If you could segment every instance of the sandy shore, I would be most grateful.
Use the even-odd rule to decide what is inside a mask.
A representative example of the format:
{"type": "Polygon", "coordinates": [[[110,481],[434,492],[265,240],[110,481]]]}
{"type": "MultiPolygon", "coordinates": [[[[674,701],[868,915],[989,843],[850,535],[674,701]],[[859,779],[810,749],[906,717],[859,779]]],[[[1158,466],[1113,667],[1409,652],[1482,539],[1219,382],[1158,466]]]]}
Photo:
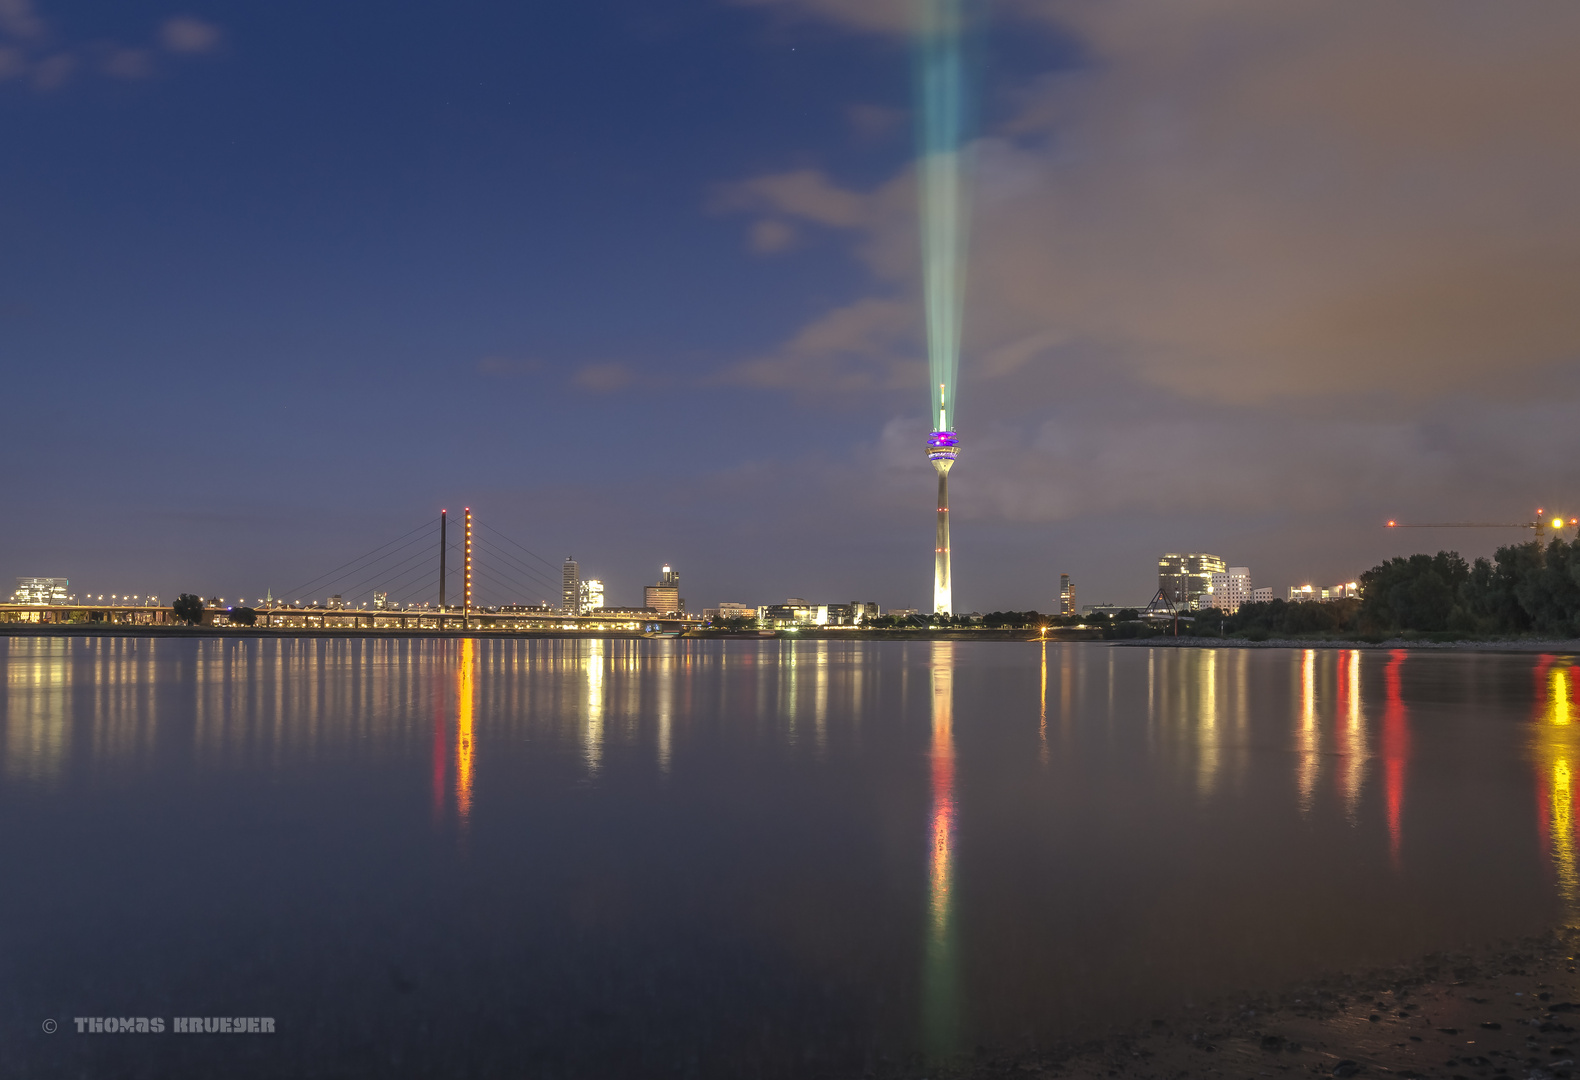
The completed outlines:
{"type": "Polygon", "coordinates": [[[1152,1021],[1145,1029],[1025,1056],[983,1056],[972,1064],[925,1073],[935,1079],[1016,1077],[1107,1078],[1251,1077],[1293,1075],[1470,1078],[1518,1077],[1533,1080],[1571,1077],[1580,1045],[1580,983],[1574,964],[1580,931],[1568,929],[1472,955],[1435,954],[1407,966],[1321,978],[1277,994],[1237,997],[1152,1021]]]}

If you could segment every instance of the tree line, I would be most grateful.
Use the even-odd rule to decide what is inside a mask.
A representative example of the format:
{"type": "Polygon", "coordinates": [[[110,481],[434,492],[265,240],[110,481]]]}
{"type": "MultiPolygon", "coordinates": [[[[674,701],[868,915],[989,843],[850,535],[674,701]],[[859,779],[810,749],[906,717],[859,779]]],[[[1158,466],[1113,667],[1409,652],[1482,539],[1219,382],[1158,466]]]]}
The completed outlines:
{"type": "Polygon", "coordinates": [[[1196,632],[1254,637],[1328,633],[1370,635],[1406,632],[1463,634],[1469,636],[1528,634],[1558,637],[1580,637],[1580,539],[1570,543],[1559,538],[1544,545],[1536,541],[1499,548],[1492,559],[1478,558],[1471,564],[1455,551],[1396,557],[1370,569],[1360,576],[1361,598],[1329,602],[1287,602],[1280,600],[1242,605],[1233,615],[1198,614],[1196,632]]]}

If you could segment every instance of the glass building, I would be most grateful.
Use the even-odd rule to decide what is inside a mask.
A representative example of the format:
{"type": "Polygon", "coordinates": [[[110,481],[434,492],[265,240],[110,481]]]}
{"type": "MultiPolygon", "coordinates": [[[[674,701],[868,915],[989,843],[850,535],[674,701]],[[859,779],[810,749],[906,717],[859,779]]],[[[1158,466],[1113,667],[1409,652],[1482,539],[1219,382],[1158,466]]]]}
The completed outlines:
{"type": "Polygon", "coordinates": [[[1167,553],[1159,558],[1159,588],[1165,600],[1172,605],[1194,608],[1201,606],[1202,597],[1210,593],[1213,574],[1226,572],[1226,561],[1219,556],[1203,553],[1167,553]]]}

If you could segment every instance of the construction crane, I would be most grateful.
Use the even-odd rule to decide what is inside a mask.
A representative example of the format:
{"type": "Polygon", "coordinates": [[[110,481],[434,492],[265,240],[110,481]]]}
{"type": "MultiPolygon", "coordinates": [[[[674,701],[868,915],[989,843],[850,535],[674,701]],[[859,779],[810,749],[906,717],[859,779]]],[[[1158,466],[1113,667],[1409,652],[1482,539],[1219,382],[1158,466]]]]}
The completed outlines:
{"type": "Polygon", "coordinates": [[[1555,535],[1559,535],[1565,527],[1577,527],[1577,538],[1580,538],[1580,517],[1553,516],[1549,519],[1542,508],[1537,508],[1535,520],[1511,523],[1467,522],[1426,523],[1401,523],[1390,519],[1385,526],[1390,529],[1401,528],[1521,528],[1533,530],[1535,541],[1540,543],[1544,538],[1547,529],[1551,529],[1555,535]]]}

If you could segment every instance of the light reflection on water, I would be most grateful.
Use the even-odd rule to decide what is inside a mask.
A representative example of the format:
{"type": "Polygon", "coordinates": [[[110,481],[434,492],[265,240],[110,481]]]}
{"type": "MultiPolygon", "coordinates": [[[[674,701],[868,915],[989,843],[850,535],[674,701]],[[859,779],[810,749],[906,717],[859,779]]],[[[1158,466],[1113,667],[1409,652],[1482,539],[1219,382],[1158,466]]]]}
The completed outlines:
{"type": "MultiPolygon", "coordinates": [[[[0,640],[0,843],[8,864],[33,868],[0,902],[0,947],[19,1009],[48,991],[63,1009],[91,1011],[87,992],[157,997],[119,1010],[149,1016],[190,998],[268,992],[255,1008],[286,1013],[316,985],[373,1008],[379,979],[426,988],[387,1007],[461,1042],[516,1029],[569,1074],[798,1073],[778,1060],[847,1068],[917,1052],[943,1057],[981,1042],[1044,1041],[1215,990],[1275,984],[1318,968],[1379,961],[1580,918],[1575,769],[1580,765],[1579,680],[1570,657],[1323,650],[1214,650],[955,642],[46,638],[0,640]],[[238,986],[210,964],[214,939],[226,940],[238,986]],[[30,943],[66,936],[81,950],[61,956],[30,943]]],[[[332,1058],[344,1049],[328,1029],[277,1053],[332,1058]]],[[[376,1010],[357,1030],[395,1022],[376,1010]]]]}

